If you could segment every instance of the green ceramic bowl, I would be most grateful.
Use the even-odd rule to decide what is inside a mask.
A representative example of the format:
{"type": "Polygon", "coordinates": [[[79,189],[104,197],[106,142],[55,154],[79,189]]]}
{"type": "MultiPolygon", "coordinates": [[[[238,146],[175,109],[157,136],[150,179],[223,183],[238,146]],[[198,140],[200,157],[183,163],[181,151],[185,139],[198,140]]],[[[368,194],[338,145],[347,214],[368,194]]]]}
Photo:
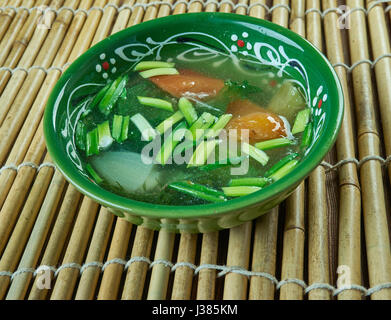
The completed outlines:
{"type": "Polygon", "coordinates": [[[93,47],[74,62],[64,73],[52,92],[45,111],[44,129],[48,150],[53,160],[66,179],[82,193],[108,208],[115,214],[135,224],[154,229],[164,228],[171,231],[206,232],[232,227],[253,219],[265,213],[287,198],[303,179],[319,164],[335,142],[343,117],[343,96],[340,83],[331,65],[319,51],[303,38],[284,28],[266,21],[241,15],[218,13],[196,13],[171,16],[146,22],[113,35],[93,47]],[[306,157],[290,174],[262,190],[250,195],[228,201],[224,203],[192,206],[165,206],[139,202],[116,195],[98,186],[89,179],[84,164],[77,153],[73,137],[76,122],[80,114],[80,108],[72,104],[74,98],[96,91],[106,83],[142,60],[168,59],[175,54],[192,63],[199,64],[218,55],[235,59],[246,59],[255,63],[268,65],[277,72],[290,74],[303,89],[313,110],[314,128],[313,141],[306,157]]]}

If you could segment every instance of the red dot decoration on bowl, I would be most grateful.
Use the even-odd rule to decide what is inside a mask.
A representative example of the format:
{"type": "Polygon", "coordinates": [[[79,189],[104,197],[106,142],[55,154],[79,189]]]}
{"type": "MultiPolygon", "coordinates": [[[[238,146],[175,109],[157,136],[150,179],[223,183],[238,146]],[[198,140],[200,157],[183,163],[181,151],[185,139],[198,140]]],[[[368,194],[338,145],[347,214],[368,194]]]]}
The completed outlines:
{"type": "Polygon", "coordinates": [[[239,40],[238,39],[237,44],[240,48],[243,48],[245,46],[245,42],[243,40],[239,40]]]}
{"type": "Polygon", "coordinates": [[[103,69],[107,71],[110,67],[110,64],[106,61],[102,63],[102,65],[103,69]]]}

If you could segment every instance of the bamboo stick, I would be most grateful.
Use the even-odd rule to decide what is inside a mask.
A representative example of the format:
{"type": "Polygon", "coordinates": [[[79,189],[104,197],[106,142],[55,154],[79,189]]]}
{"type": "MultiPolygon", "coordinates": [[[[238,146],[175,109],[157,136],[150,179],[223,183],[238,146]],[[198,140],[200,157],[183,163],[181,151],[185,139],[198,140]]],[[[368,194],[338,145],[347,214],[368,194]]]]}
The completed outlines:
{"type": "MultiPolygon", "coordinates": [[[[350,279],[352,284],[361,285],[361,197],[356,164],[352,163],[347,163],[340,167],[339,174],[340,194],[339,217],[339,222],[338,265],[348,267],[350,271],[350,279]]],[[[345,106],[344,117],[336,145],[338,156],[338,160],[342,160],[356,158],[355,142],[353,131],[353,113],[350,98],[346,69],[337,65],[335,69],[341,82],[344,94],[345,106]]],[[[324,17],[325,39],[328,57],[332,64],[341,63],[345,62],[340,29],[337,28],[339,16],[334,12],[330,12],[324,17]]],[[[338,299],[354,300],[361,299],[361,293],[355,290],[346,290],[338,295],[338,299]]],[[[322,9],[325,10],[337,7],[336,0],[327,0],[322,2],[322,9]]]]}
{"type": "MultiPolygon", "coordinates": [[[[134,25],[138,24],[142,21],[144,13],[144,11],[143,7],[139,6],[135,8],[134,9],[128,23],[127,27],[130,27],[134,25]]],[[[147,0],[137,0],[136,3],[137,4],[145,4],[149,1],[147,0]]]]}
{"type": "MultiPolygon", "coordinates": [[[[29,268],[36,268],[37,264],[51,225],[65,185],[65,181],[59,171],[56,171],[49,187],[50,192],[46,193],[45,198],[27,244],[24,250],[23,255],[18,265],[18,269],[29,268]]],[[[33,276],[31,273],[22,273],[13,279],[13,280],[7,294],[7,299],[13,300],[24,299],[27,293],[28,288],[33,276]]]]}
{"type": "MultiPolygon", "coordinates": [[[[248,270],[249,264],[250,248],[251,236],[252,222],[247,222],[239,226],[231,229],[230,228],[228,248],[226,265],[229,267],[239,267],[248,270]]],[[[223,299],[226,300],[245,300],[247,297],[247,291],[248,279],[246,276],[236,273],[228,273],[225,277],[223,299]]]]}
{"type": "MultiPolygon", "coordinates": [[[[102,263],[108,242],[112,226],[114,219],[114,215],[106,209],[102,208],[99,213],[96,225],[89,248],[87,256],[84,264],[99,262],[102,263]]],[[[99,278],[101,271],[101,267],[91,267],[84,270],[80,278],[75,298],[75,300],[90,300],[94,299],[99,278]]]]}
{"type": "MultiPolygon", "coordinates": [[[[80,55],[87,51],[89,47],[93,45],[92,41],[94,36],[98,35],[104,38],[108,33],[110,29],[106,24],[104,29],[97,30],[101,20],[103,14],[101,10],[91,10],[88,16],[84,16],[83,23],[83,28],[79,36],[69,57],[69,61],[73,61],[77,59],[80,55]]],[[[107,0],[94,0],[93,7],[99,8],[103,8],[107,4],[107,0]]],[[[113,8],[110,9],[113,10],[113,8]]]]}
{"type": "MultiPolygon", "coordinates": [[[[371,287],[385,283],[391,282],[391,257],[386,213],[381,165],[378,161],[372,160],[364,163],[360,169],[360,175],[362,188],[365,235],[366,242],[369,277],[371,287]]],[[[376,119],[375,104],[373,98],[373,90],[370,66],[367,64],[359,64],[352,72],[353,79],[356,110],[358,125],[358,139],[360,159],[363,159],[368,156],[380,156],[380,142],[376,119]]],[[[350,14],[351,22],[351,28],[349,31],[350,51],[352,64],[364,59],[369,59],[365,14],[360,11],[355,11],[350,14]]],[[[371,297],[373,299],[391,299],[391,288],[387,288],[374,293],[371,297]]],[[[363,0],[348,0],[347,5],[351,8],[363,7],[363,0]]]]}
{"type": "MultiPolygon", "coordinates": [[[[1,13],[0,18],[0,40],[3,39],[3,38],[5,34],[8,30],[11,22],[16,14],[14,10],[10,9],[6,9],[5,11],[1,13]]],[[[10,0],[8,4],[10,6],[18,7],[22,1],[23,0],[10,0]]]]}
{"type": "MultiPolygon", "coordinates": [[[[43,132],[43,123],[42,114],[51,89],[55,84],[60,74],[58,71],[54,71],[46,79],[30,112],[16,142],[8,159],[7,163],[18,163],[23,155],[28,146],[29,150],[24,161],[31,163],[38,163],[42,157],[45,147],[43,132]],[[37,131],[31,144],[28,139],[32,138],[38,121],[40,121],[40,126],[37,131]]],[[[24,175],[18,175],[19,180],[14,183],[13,188],[19,192],[12,192],[4,203],[0,216],[5,223],[0,226],[0,252],[1,252],[17,217],[15,211],[22,203],[24,197],[20,195],[26,193],[35,173],[34,169],[27,167],[24,175]]],[[[59,61],[63,63],[66,61],[75,39],[78,35],[84,20],[84,12],[77,15],[71,26],[69,36],[64,42],[61,48],[60,55],[55,60],[55,62],[59,61]]],[[[8,173],[0,176],[1,185],[0,204],[5,200],[5,197],[14,180],[15,172],[9,170],[8,173]]]]}
{"type": "MultiPolygon", "coordinates": [[[[257,219],[255,223],[255,228],[253,244],[252,269],[253,272],[263,272],[273,276],[275,276],[276,268],[277,242],[278,226],[278,206],[266,214],[257,219]]],[[[275,293],[275,284],[269,279],[258,276],[252,276],[250,279],[249,300],[273,300],[275,293]]]]}
{"type": "MultiPolygon", "coordinates": [[[[0,43],[0,47],[3,49],[0,52],[0,66],[2,66],[6,59],[10,51],[12,46],[20,31],[23,30],[23,26],[29,16],[29,12],[26,10],[21,10],[17,12],[17,13],[9,27],[8,31],[0,43]]],[[[31,0],[23,0],[22,5],[23,7],[30,8],[33,6],[35,1],[31,0]]]]}
{"type": "MultiPolygon", "coordinates": [[[[276,266],[276,252],[277,238],[278,216],[278,206],[267,214],[257,219],[254,233],[254,237],[252,257],[252,271],[257,272],[265,272],[275,276],[276,266]]],[[[250,280],[249,299],[254,300],[259,300],[263,299],[270,300],[274,299],[275,284],[264,278],[255,276],[251,276],[250,280]]],[[[250,16],[256,17],[261,19],[265,19],[266,11],[264,6],[266,1],[260,1],[252,0],[249,5],[260,4],[257,6],[253,6],[250,10],[250,16]]]]}
{"type": "MultiPolygon", "coordinates": [[[[319,166],[311,174],[308,180],[308,273],[308,284],[311,285],[315,283],[330,284],[329,264],[328,217],[327,203],[326,176],[324,166],[319,166]]],[[[323,48],[322,41],[322,35],[321,16],[316,12],[312,12],[307,15],[307,39],[322,52],[323,48]]],[[[308,296],[309,300],[328,300],[331,298],[330,291],[323,289],[317,289],[309,292],[308,296]]],[[[315,9],[320,10],[320,0],[307,0],[307,9],[315,9]]]]}
{"type": "MultiPolygon", "coordinates": [[[[37,23],[42,16],[41,12],[38,10],[33,10],[29,16],[21,31],[20,31],[13,44],[12,49],[5,62],[4,61],[4,66],[11,68],[15,68],[30,44],[30,41],[36,40],[33,36],[37,28],[37,23]]],[[[11,76],[10,72],[6,70],[0,72],[0,94],[1,94],[8,81],[11,76]]],[[[55,10],[59,9],[63,2],[63,0],[52,0],[50,6],[52,8],[55,10]]],[[[52,23],[56,15],[52,13],[46,13],[45,19],[47,23],[52,23]]],[[[41,0],[37,4],[41,5],[45,5],[50,1],[46,0],[41,0]]],[[[37,50],[39,48],[35,47],[37,50]]]]}
{"type": "MultiPolygon", "coordinates": [[[[72,232],[70,240],[69,240],[65,255],[62,261],[62,265],[73,263],[82,264],[85,253],[98,210],[98,204],[90,198],[84,197],[74,226],[72,232]]],[[[73,295],[73,291],[79,276],[81,270],[74,268],[66,268],[59,271],[53,290],[50,297],[51,300],[70,300],[73,295]]]]}
{"type": "MultiPolygon", "coordinates": [[[[390,127],[391,119],[391,93],[388,85],[391,79],[391,57],[385,57],[377,62],[375,66],[376,83],[377,87],[380,106],[383,135],[386,153],[387,155],[391,155],[391,125],[390,127]]],[[[368,21],[373,54],[374,59],[386,54],[390,54],[391,50],[389,37],[387,36],[388,32],[383,8],[381,5],[377,5],[370,10],[368,16],[368,21]]],[[[366,0],[368,10],[374,2],[373,0],[366,0]]],[[[391,166],[388,164],[388,173],[391,178],[391,166]]]]}
{"type": "MultiPolygon", "coordinates": [[[[2,252],[7,242],[13,228],[18,218],[19,212],[23,205],[34,177],[36,173],[36,169],[31,167],[22,167],[16,176],[15,183],[11,188],[0,212],[0,219],[2,222],[0,225],[0,253],[2,252]]],[[[38,146],[34,149],[32,148],[25,158],[33,160],[35,164],[40,160],[44,151],[44,138],[42,134],[36,136],[34,146],[38,146]]],[[[14,171],[13,174],[17,174],[14,171]]]]}
{"type": "MultiPolygon", "coordinates": [[[[119,264],[109,264],[104,272],[98,296],[98,299],[102,300],[111,299],[115,299],[118,294],[118,291],[121,277],[120,276],[124,267],[119,264]]],[[[108,259],[110,260],[119,258],[124,260],[127,246],[124,247],[121,239],[125,238],[129,239],[131,229],[132,225],[123,220],[118,220],[109,254],[108,259]]],[[[142,7],[137,7],[132,13],[127,25],[129,27],[140,22],[143,14],[143,10],[142,7]]],[[[123,299],[129,299],[138,298],[143,292],[135,292],[129,284],[126,294],[123,292],[123,299]]],[[[146,269],[141,265],[137,265],[140,263],[136,263],[128,269],[128,276],[131,280],[135,275],[137,278],[137,267],[142,270],[146,269]]],[[[139,238],[143,238],[143,228],[137,230],[139,238]]],[[[142,253],[148,250],[148,246],[152,245],[147,243],[143,250],[142,248],[138,248],[142,253]]],[[[117,31],[122,28],[118,26],[114,26],[113,30],[117,31]]],[[[133,254],[137,255],[139,251],[134,248],[133,254]]],[[[139,1],[136,3],[144,3],[146,2],[139,1]]],[[[128,16],[128,13],[123,14],[128,16]]],[[[141,280],[143,284],[143,279],[141,279],[141,280]]]]}
{"type": "MultiPolygon", "coordinates": [[[[103,274],[99,289],[98,300],[112,300],[117,299],[119,289],[122,276],[124,269],[124,265],[117,263],[113,263],[107,265],[103,271],[103,274]]],[[[129,240],[132,228],[132,224],[128,223],[126,220],[117,218],[114,232],[108,254],[107,261],[113,261],[113,259],[119,259],[124,260],[125,258],[129,243],[129,240]]]]}
{"type": "Polygon", "coordinates": [[[159,9],[158,16],[157,16],[158,18],[170,15],[171,9],[170,5],[169,4],[172,4],[174,0],[164,0],[165,3],[168,3],[166,4],[162,4],[159,9]]]}
{"type": "MultiPolygon", "coordinates": [[[[133,12],[129,9],[125,9],[119,12],[114,24],[112,31],[112,35],[113,34],[122,30],[126,28],[128,21],[132,13],[133,12]]],[[[128,5],[130,6],[134,4],[135,0],[126,0],[125,2],[124,0],[124,5],[128,5]]],[[[94,44],[95,42],[95,38],[93,42],[94,44]]]]}
{"type": "Polygon", "coordinates": [[[203,8],[203,7],[202,3],[197,1],[198,2],[194,2],[189,5],[188,11],[189,13],[196,12],[201,12],[203,8]]]}
{"type": "Polygon", "coordinates": [[[187,4],[183,3],[177,3],[172,14],[174,15],[179,14],[185,13],[187,9],[187,4]]]}
{"type": "MultiPolygon", "coordinates": [[[[191,300],[191,293],[194,271],[193,269],[187,266],[180,266],[176,268],[175,273],[172,291],[171,300],[191,300]]],[[[177,263],[182,263],[182,262],[195,264],[195,260],[197,240],[198,234],[182,233],[180,239],[177,261],[177,263]]]]}
{"type": "MultiPolygon", "coordinates": [[[[28,240],[29,235],[39,211],[53,174],[53,168],[46,167],[42,169],[41,175],[36,180],[31,190],[17,222],[3,254],[0,261],[0,270],[7,270],[13,272],[18,264],[20,256],[22,255],[24,246],[28,240]]],[[[9,277],[0,277],[0,299],[4,298],[7,289],[10,281],[9,277]]]]}
{"type": "MultiPolygon", "coordinates": [[[[197,300],[215,300],[215,290],[216,274],[216,270],[212,269],[203,269],[199,271],[198,279],[197,296],[197,300]]],[[[200,265],[206,265],[210,264],[213,265],[217,263],[218,250],[218,246],[219,232],[210,232],[202,235],[202,241],[201,252],[200,265]]]]}
{"type": "MultiPolygon", "coordinates": [[[[305,199],[304,198],[304,183],[301,183],[294,193],[288,198],[287,203],[286,215],[284,231],[283,250],[281,278],[282,280],[293,279],[303,280],[304,254],[305,227],[304,214],[305,199]]],[[[289,282],[281,286],[280,291],[280,300],[299,300],[303,299],[303,288],[296,283],[289,283],[289,282]]]]}
{"type": "MultiPolygon", "coordinates": [[[[231,229],[229,239],[227,259],[227,266],[234,267],[239,266],[246,269],[248,268],[249,258],[250,243],[252,223],[248,222],[241,226],[231,229]]],[[[223,299],[246,299],[248,279],[242,275],[235,273],[228,273],[225,277],[223,299]]],[[[221,12],[225,12],[229,13],[233,9],[229,3],[222,3],[219,10],[221,12]]]]}
{"type": "MultiPolygon", "coordinates": [[[[81,196],[81,195],[73,186],[69,185],[66,192],[53,228],[52,230],[42,258],[39,263],[41,265],[57,267],[57,266],[68,237],[68,235],[71,230],[81,196]]],[[[51,289],[42,289],[39,285],[39,277],[36,277],[29,294],[29,300],[44,300],[50,292],[51,289]]],[[[53,286],[54,275],[51,271],[51,281],[50,288],[54,287],[53,286]]]]}
{"type": "MultiPolygon", "coordinates": [[[[50,30],[46,28],[36,28],[34,32],[33,36],[29,43],[18,64],[17,67],[27,69],[31,67],[43,44],[50,30]]],[[[23,70],[18,70],[13,73],[11,77],[11,73],[8,70],[2,71],[0,81],[0,92],[9,99],[13,100],[18,92],[23,82],[27,76],[27,73],[23,70]]],[[[0,124],[2,123],[11,105],[11,103],[0,110],[0,124]]],[[[51,25],[56,18],[56,14],[50,10],[46,16],[46,21],[51,25]]]]}
{"type": "MultiPolygon", "coordinates": [[[[150,281],[147,298],[149,300],[162,300],[166,299],[169,277],[172,269],[168,266],[163,264],[157,264],[152,267],[152,269],[150,281]]],[[[154,259],[154,261],[164,260],[167,261],[171,261],[174,247],[175,234],[168,232],[165,230],[161,230],[159,233],[154,259]]]]}
{"type": "MultiPolygon", "coordinates": [[[[82,263],[82,260],[87,244],[90,235],[88,231],[92,229],[93,218],[97,212],[98,206],[95,202],[88,198],[84,197],[80,211],[82,215],[78,217],[69,245],[64,258],[63,264],[70,263],[82,263]],[[84,206],[89,209],[84,214],[83,210],[84,206]]],[[[86,21],[78,39],[83,39],[83,42],[77,41],[70,55],[70,60],[72,61],[77,58],[80,54],[87,50],[94,36],[100,20],[102,16],[101,10],[92,10],[87,18],[82,19],[86,21]]],[[[70,299],[72,295],[78,276],[77,269],[63,269],[58,275],[56,283],[52,293],[51,299],[70,299]]],[[[95,7],[103,7],[108,2],[105,0],[97,0],[93,3],[95,7]]],[[[101,29],[103,34],[107,34],[108,31],[101,29]]]]}
{"type": "MultiPolygon", "coordinates": [[[[27,114],[30,106],[37,94],[39,89],[43,82],[46,75],[44,71],[40,69],[33,69],[27,76],[22,86],[17,92],[15,99],[11,96],[3,94],[0,98],[1,105],[7,110],[7,117],[0,120],[0,163],[2,163],[9,149],[17,135],[19,130],[22,125],[27,114]]],[[[47,68],[50,66],[65,35],[67,29],[73,17],[73,13],[68,10],[62,10],[57,18],[44,43],[37,57],[34,61],[35,65],[47,68]]],[[[76,9],[80,0],[66,0],[65,6],[76,9]]],[[[7,87],[11,86],[9,82],[7,87]]]]}
{"type": "MultiPolygon", "coordinates": [[[[128,268],[127,272],[124,286],[121,299],[126,300],[140,300],[142,297],[145,281],[146,275],[149,265],[145,262],[141,261],[137,261],[132,263],[128,268]]],[[[132,249],[131,258],[138,257],[142,257],[149,258],[153,239],[154,232],[150,230],[143,227],[137,227],[136,235],[134,240],[132,249]]]]}
{"type": "Polygon", "coordinates": [[[211,2],[212,3],[207,4],[205,8],[205,12],[216,12],[217,8],[217,5],[215,3],[211,2]]]}
{"type": "MultiPolygon", "coordinates": [[[[304,181],[300,185],[288,199],[287,203],[284,238],[282,265],[281,277],[283,280],[292,278],[299,279],[303,279],[304,247],[305,230],[304,221],[304,204],[305,190],[304,181]]],[[[293,31],[300,33],[304,36],[305,29],[302,17],[304,16],[304,1],[292,1],[292,15],[291,20],[293,23],[293,31]]],[[[302,299],[303,295],[303,290],[294,283],[287,283],[280,288],[280,300],[302,299]]],[[[281,25],[287,27],[289,11],[284,7],[278,7],[273,11],[272,18],[273,22],[281,25]]],[[[284,5],[289,5],[289,1],[273,1],[274,6],[279,4],[284,5]]]]}

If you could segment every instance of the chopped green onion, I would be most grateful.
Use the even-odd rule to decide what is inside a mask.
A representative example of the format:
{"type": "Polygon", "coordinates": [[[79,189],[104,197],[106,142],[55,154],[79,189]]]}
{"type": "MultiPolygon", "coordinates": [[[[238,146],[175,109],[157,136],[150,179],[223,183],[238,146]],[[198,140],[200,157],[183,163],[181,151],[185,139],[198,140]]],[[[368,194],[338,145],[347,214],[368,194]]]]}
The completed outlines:
{"type": "Polygon", "coordinates": [[[91,110],[95,108],[95,107],[103,98],[109,89],[111,85],[111,84],[112,83],[108,84],[99,91],[95,96],[91,102],[87,107],[85,111],[82,116],[83,118],[88,115],[91,111],[91,110]]]}
{"type": "Polygon", "coordinates": [[[313,126],[312,122],[310,122],[305,129],[302,137],[302,141],[300,147],[303,149],[307,148],[310,145],[312,136],[312,132],[313,126]]]}
{"type": "Polygon", "coordinates": [[[212,152],[215,150],[216,146],[220,141],[218,140],[211,140],[207,141],[202,141],[196,149],[191,158],[188,164],[188,168],[190,167],[203,166],[207,161],[212,152]]]}
{"type": "Polygon", "coordinates": [[[292,160],[286,164],[281,168],[269,177],[275,181],[279,180],[280,179],[285,176],[293,170],[299,162],[298,160],[292,160]]]}
{"type": "Polygon", "coordinates": [[[219,161],[212,164],[205,165],[200,167],[200,170],[207,171],[216,169],[232,165],[237,165],[241,163],[244,159],[248,158],[247,154],[246,156],[236,157],[228,158],[222,161],[219,161]]]}
{"type": "Polygon", "coordinates": [[[260,178],[254,177],[256,178],[246,178],[232,179],[229,184],[229,187],[246,186],[250,186],[263,187],[267,185],[270,181],[270,179],[266,178],[260,178]]]}
{"type": "Polygon", "coordinates": [[[269,158],[266,153],[261,150],[256,148],[248,143],[242,142],[242,152],[249,155],[249,156],[253,158],[259,162],[264,166],[268,163],[269,159],[269,158]]]}
{"type": "Polygon", "coordinates": [[[180,154],[189,149],[192,149],[197,144],[196,141],[192,140],[190,140],[186,139],[182,144],[176,147],[173,153],[173,156],[180,154]]]}
{"type": "Polygon", "coordinates": [[[85,138],[86,140],[86,126],[83,122],[79,121],[76,126],[75,135],[75,142],[77,146],[80,150],[85,151],[86,149],[86,143],[85,138]]]}
{"type": "Polygon", "coordinates": [[[161,99],[155,98],[138,96],[138,101],[143,105],[157,108],[173,112],[174,110],[171,102],[161,99]]]}
{"type": "Polygon", "coordinates": [[[99,144],[99,148],[104,149],[110,147],[113,142],[113,138],[112,138],[110,130],[109,121],[105,121],[97,126],[98,132],[99,144]]]}
{"type": "Polygon", "coordinates": [[[99,184],[103,182],[103,180],[96,172],[89,163],[88,165],[87,163],[86,168],[87,170],[97,184],[99,184]]]}
{"type": "Polygon", "coordinates": [[[299,154],[297,153],[293,153],[288,155],[282,159],[267,171],[265,175],[266,177],[270,177],[272,175],[284,166],[289,162],[297,158],[299,154]]]}
{"type": "Polygon", "coordinates": [[[151,69],[162,68],[171,68],[175,67],[175,63],[172,63],[160,61],[142,61],[135,66],[134,70],[137,71],[142,71],[151,69]]]}
{"type": "Polygon", "coordinates": [[[144,141],[150,141],[154,139],[159,134],[141,114],[137,114],[130,118],[130,119],[136,126],[138,128],[141,133],[142,137],[144,141]]]}
{"type": "Polygon", "coordinates": [[[121,142],[121,135],[123,119],[123,116],[119,115],[114,115],[113,122],[112,136],[117,142],[121,142]]]}
{"type": "Polygon", "coordinates": [[[127,140],[128,139],[128,135],[129,127],[130,116],[124,116],[123,118],[122,125],[120,141],[123,142],[127,140]]]}
{"type": "Polygon", "coordinates": [[[161,135],[162,134],[173,127],[175,124],[182,120],[184,116],[183,115],[181,111],[178,111],[165,120],[156,127],[157,133],[158,131],[161,135]]]}
{"type": "Polygon", "coordinates": [[[98,141],[99,143],[98,136],[98,130],[96,127],[95,129],[88,132],[86,138],[86,155],[89,156],[95,155],[99,154],[99,147],[98,141]]]}
{"type": "Polygon", "coordinates": [[[102,99],[99,104],[99,108],[102,113],[107,116],[111,111],[121,94],[128,80],[128,76],[126,74],[124,77],[120,77],[115,80],[107,91],[102,99]]]}
{"type": "Polygon", "coordinates": [[[279,138],[277,139],[269,140],[257,143],[256,145],[255,143],[255,147],[261,150],[268,150],[286,146],[293,145],[295,142],[296,141],[291,139],[285,138],[279,138]]]}
{"type": "Polygon", "coordinates": [[[157,155],[155,161],[163,165],[167,164],[168,159],[170,158],[175,148],[185,135],[186,122],[181,122],[173,131],[165,141],[163,145],[157,155]],[[181,130],[183,131],[178,131],[181,130]]]}
{"type": "Polygon", "coordinates": [[[223,191],[226,196],[231,197],[239,197],[248,195],[261,190],[262,188],[254,186],[236,186],[234,187],[226,187],[222,188],[223,191]]]}
{"type": "Polygon", "coordinates": [[[223,202],[228,200],[223,193],[211,188],[201,185],[195,184],[191,182],[175,182],[168,185],[168,187],[175,190],[189,195],[197,198],[211,202],[223,202]]]}
{"type": "Polygon", "coordinates": [[[223,114],[218,120],[209,130],[207,134],[206,133],[205,138],[212,138],[217,137],[220,133],[226,126],[230,120],[231,120],[232,116],[231,114],[223,114]]]}
{"type": "Polygon", "coordinates": [[[192,135],[194,140],[198,141],[200,139],[198,130],[202,130],[200,131],[203,132],[207,129],[215,122],[216,118],[216,117],[211,114],[205,111],[189,129],[192,135]]]}
{"type": "Polygon", "coordinates": [[[181,97],[178,103],[178,107],[181,112],[182,110],[182,113],[189,125],[190,126],[195,122],[197,121],[198,117],[197,113],[192,104],[189,100],[183,97],[181,97]]]}
{"type": "Polygon", "coordinates": [[[310,121],[311,109],[307,108],[303,110],[302,110],[298,113],[292,129],[292,134],[296,134],[304,131],[309,121],[310,121]]]}
{"type": "Polygon", "coordinates": [[[140,76],[144,78],[150,78],[155,76],[170,75],[176,75],[180,73],[174,68],[155,68],[149,70],[140,72],[140,76]]]}

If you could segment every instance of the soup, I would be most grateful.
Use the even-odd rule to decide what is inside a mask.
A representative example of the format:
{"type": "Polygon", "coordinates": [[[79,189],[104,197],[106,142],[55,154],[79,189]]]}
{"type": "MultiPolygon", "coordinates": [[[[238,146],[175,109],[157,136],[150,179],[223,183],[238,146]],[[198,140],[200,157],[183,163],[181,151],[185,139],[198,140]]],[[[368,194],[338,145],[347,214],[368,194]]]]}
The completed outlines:
{"type": "Polygon", "coordinates": [[[144,61],[136,65],[133,69],[110,82],[96,94],[80,99],[86,106],[76,126],[75,139],[79,154],[84,158],[87,171],[94,182],[104,188],[119,195],[140,201],[166,205],[194,205],[226,201],[256,192],[282,178],[295,168],[303,157],[311,141],[312,133],[311,111],[300,88],[287,77],[280,77],[267,67],[257,70],[257,77],[247,78],[243,75],[228,70],[224,75],[214,73],[213,68],[203,67],[198,70],[178,62],[144,61]]]}

